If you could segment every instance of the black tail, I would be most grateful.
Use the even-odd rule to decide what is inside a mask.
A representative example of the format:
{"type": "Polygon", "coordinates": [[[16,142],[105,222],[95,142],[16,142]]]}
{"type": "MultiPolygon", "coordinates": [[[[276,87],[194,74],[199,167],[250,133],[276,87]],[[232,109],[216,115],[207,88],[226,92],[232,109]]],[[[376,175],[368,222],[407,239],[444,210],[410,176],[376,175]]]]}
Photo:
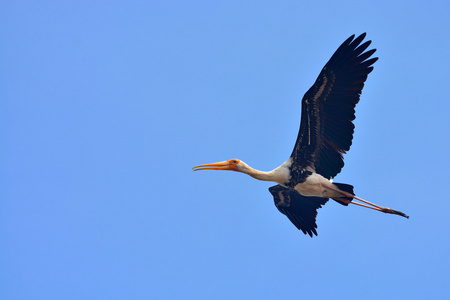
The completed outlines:
{"type": "MultiPolygon", "coordinates": [[[[348,184],[338,183],[334,183],[333,181],[333,184],[337,186],[338,189],[351,194],[354,195],[353,188],[353,186],[348,184]]],[[[354,199],[351,197],[340,197],[338,198],[331,198],[334,200],[343,205],[348,206],[348,203],[352,201],[354,199]],[[342,201],[343,200],[345,201],[342,201]]]]}

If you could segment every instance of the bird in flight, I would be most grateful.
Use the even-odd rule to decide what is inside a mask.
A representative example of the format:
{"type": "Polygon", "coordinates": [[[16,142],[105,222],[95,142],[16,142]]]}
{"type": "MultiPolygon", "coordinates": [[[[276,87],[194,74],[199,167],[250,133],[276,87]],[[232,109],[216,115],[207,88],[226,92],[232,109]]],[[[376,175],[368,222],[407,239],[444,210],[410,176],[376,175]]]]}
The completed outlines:
{"type": "Polygon", "coordinates": [[[307,91],[302,100],[302,109],[299,133],[293,150],[288,160],[274,170],[266,172],[254,169],[239,159],[232,159],[225,161],[194,166],[193,170],[230,170],[244,173],[259,180],[276,182],[277,185],[270,187],[269,191],[273,196],[276,207],[302,232],[311,236],[317,235],[316,224],[317,209],[321,208],[330,198],[343,205],[353,204],[373,209],[381,212],[398,215],[409,218],[406,214],[393,209],[377,205],[354,195],[352,185],[333,182],[333,178],[339,173],[344,165],[343,156],[350,148],[354,132],[355,106],[359,102],[361,92],[368,75],[373,69],[373,64],[379,59],[376,57],[370,58],[377,49],[365,51],[370,45],[371,41],[362,42],[367,34],[363,33],[356,38],[354,34],[341,44],[323,68],[312,87],[307,91]]]}

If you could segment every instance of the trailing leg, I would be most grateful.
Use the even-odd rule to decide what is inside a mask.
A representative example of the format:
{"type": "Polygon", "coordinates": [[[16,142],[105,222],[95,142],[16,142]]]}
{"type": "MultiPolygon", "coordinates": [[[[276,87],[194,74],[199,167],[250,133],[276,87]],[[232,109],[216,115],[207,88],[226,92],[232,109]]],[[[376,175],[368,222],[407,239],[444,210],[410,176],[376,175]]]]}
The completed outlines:
{"type": "Polygon", "coordinates": [[[332,186],[326,185],[321,183],[322,186],[328,189],[341,193],[344,197],[333,197],[333,199],[341,203],[343,202],[348,204],[349,203],[362,206],[364,207],[373,209],[382,212],[386,213],[399,215],[408,218],[410,217],[402,212],[389,208],[377,205],[368,201],[358,197],[353,194],[353,186],[345,184],[334,183],[338,188],[332,186]],[[352,198],[358,200],[369,205],[367,205],[353,201],[352,202],[352,198]]]}

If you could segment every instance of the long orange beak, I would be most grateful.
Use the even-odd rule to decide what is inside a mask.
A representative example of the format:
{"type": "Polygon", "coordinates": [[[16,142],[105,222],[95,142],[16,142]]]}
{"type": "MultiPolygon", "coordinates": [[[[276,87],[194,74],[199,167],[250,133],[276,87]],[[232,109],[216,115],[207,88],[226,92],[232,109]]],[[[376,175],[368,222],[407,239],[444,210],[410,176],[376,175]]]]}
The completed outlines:
{"type": "Polygon", "coordinates": [[[226,161],[223,161],[214,163],[198,165],[194,167],[193,166],[193,171],[204,170],[231,170],[236,171],[237,169],[237,163],[230,160],[226,161]]]}

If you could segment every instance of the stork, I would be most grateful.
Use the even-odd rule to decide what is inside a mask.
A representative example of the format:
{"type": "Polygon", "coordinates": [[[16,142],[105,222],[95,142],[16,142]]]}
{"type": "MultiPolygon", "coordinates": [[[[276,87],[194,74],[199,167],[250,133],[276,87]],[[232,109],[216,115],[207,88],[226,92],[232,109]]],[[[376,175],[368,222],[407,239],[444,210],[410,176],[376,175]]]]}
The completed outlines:
{"type": "Polygon", "coordinates": [[[330,198],[343,205],[354,204],[385,213],[394,214],[409,218],[405,213],[375,204],[358,197],[354,194],[352,185],[333,182],[333,178],[340,172],[344,165],[343,156],[350,148],[354,132],[355,106],[359,102],[361,93],[368,75],[373,69],[373,64],[379,59],[376,57],[370,58],[377,49],[365,51],[370,45],[371,41],[362,42],[367,34],[363,33],[356,38],[352,35],[341,44],[323,68],[312,87],[306,92],[302,100],[302,109],[300,127],[294,148],[289,158],[283,164],[271,171],[265,172],[254,169],[239,159],[233,159],[214,163],[197,165],[192,170],[229,170],[245,173],[258,180],[271,181],[278,184],[268,189],[273,196],[276,207],[302,232],[311,236],[317,235],[316,222],[317,210],[323,206],[330,198]]]}

